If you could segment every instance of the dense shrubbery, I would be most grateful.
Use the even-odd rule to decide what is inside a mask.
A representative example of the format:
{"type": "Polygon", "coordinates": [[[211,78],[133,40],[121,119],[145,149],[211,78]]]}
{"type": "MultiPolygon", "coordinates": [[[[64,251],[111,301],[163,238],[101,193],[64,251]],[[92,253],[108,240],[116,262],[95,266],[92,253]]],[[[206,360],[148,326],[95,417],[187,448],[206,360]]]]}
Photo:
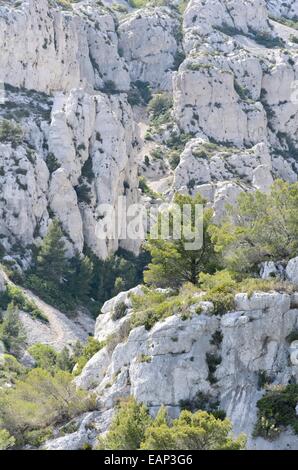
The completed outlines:
{"type": "Polygon", "coordinates": [[[1,119],[0,122],[0,142],[7,143],[12,143],[13,147],[21,143],[23,137],[23,133],[22,129],[19,124],[16,123],[12,121],[5,119],[1,119]]]}
{"type": "Polygon", "coordinates": [[[168,123],[172,120],[171,117],[171,111],[173,104],[173,99],[171,95],[167,93],[158,93],[153,96],[148,105],[148,109],[150,117],[150,127],[147,134],[147,138],[153,132],[158,132],[161,126],[168,123]]]}
{"type": "Polygon", "coordinates": [[[285,260],[298,255],[298,184],[289,184],[279,180],[274,183],[271,193],[266,194],[259,191],[240,194],[237,206],[229,207],[229,212],[225,221],[221,226],[214,226],[212,232],[212,239],[218,252],[222,255],[224,264],[230,269],[242,273],[258,272],[260,263],[269,260],[285,260]]]}
{"type": "Polygon", "coordinates": [[[143,287],[144,295],[136,295],[132,296],[133,314],[130,320],[130,329],[143,325],[149,330],[158,322],[163,320],[172,315],[180,315],[183,320],[193,317],[194,312],[201,315],[202,309],[199,302],[203,301],[208,301],[212,302],[214,307],[213,312],[214,315],[222,315],[235,309],[235,295],[240,292],[247,293],[250,297],[255,291],[265,292],[276,291],[281,292],[292,293],[296,290],[294,286],[286,282],[275,279],[265,280],[254,278],[240,278],[227,271],[219,271],[212,275],[202,273],[199,277],[199,285],[195,286],[190,283],[184,284],[180,289],[160,291],[153,288],[143,287]]]}
{"type": "Polygon", "coordinates": [[[48,322],[46,317],[37,306],[33,301],[28,299],[21,289],[13,285],[8,284],[5,291],[0,293],[0,307],[3,311],[7,309],[9,304],[12,303],[21,310],[30,314],[34,318],[44,322],[48,322]]]}
{"type": "MultiPolygon", "coordinates": [[[[36,254],[33,265],[25,274],[24,284],[47,302],[55,306],[69,315],[82,305],[90,310],[94,315],[98,315],[101,305],[107,300],[122,291],[131,288],[142,281],[143,275],[143,269],[149,258],[148,254],[143,253],[137,258],[133,254],[122,250],[105,261],[99,259],[88,250],[86,256],[75,255],[72,259],[67,258],[63,232],[58,221],[54,220],[51,225],[48,232],[36,254]]],[[[32,313],[38,315],[35,309],[32,313]]]]}
{"type": "Polygon", "coordinates": [[[132,300],[134,312],[131,319],[131,328],[143,325],[149,330],[159,321],[161,321],[174,314],[179,314],[185,319],[190,316],[189,310],[189,306],[197,302],[194,298],[192,290],[185,287],[178,292],[160,292],[146,288],[144,288],[144,295],[140,296],[133,296],[132,300]]]}
{"type": "Polygon", "coordinates": [[[28,351],[35,361],[36,367],[41,368],[50,372],[54,372],[60,370],[71,372],[72,371],[77,359],[74,355],[70,353],[69,349],[66,347],[60,352],[55,351],[51,346],[44,344],[40,343],[36,343],[28,349],[28,351]]]}
{"type": "Polygon", "coordinates": [[[67,421],[75,416],[84,412],[95,408],[95,401],[93,397],[89,395],[84,391],[78,390],[72,382],[73,376],[67,372],[59,371],[53,374],[40,368],[36,368],[28,372],[24,378],[16,381],[14,388],[0,389],[0,428],[5,430],[16,439],[18,444],[31,443],[33,438],[33,446],[38,441],[39,445],[42,441],[42,437],[49,438],[49,426],[67,421]]]}
{"type": "Polygon", "coordinates": [[[269,439],[273,439],[278,436],[282,429],[288,426],[292,427],[293,431],[298,435],[298,419],[296,411],[296,407],[298,402],[298,384],[293,384],[285,386],[272,386],[261,399],[257,402],[258,414],[258,420],[255,429],[255,435],[264,437],[269,439]]]}
{"type": "Polygon", "coordinates": [[[7,311],[3,314],[3,319],[0,325],[0,339],[3,343],[6,350],[7,351],[17,356],[21,353],[25,346],[26,336],[25,331],[21,322],[19,318],[19,314],[18,310],[13,303],[8,305],[7,311]]]}
{"type": "Polygon", "coordinates": [[[6,430],[2,429],[0,429],[0,451],[2,450],[6,450],[11,447],[15,444],[15,440],[6,430]]]}
{"type": "Polygon", "coordinates": [[[26,370],[24,366],[22,366],[14,356],[8,354],[4,354],[1,358],[0,379],[0,388],[6,385],[13,386],[17,380],[26,374],[26,370]]]}
{"type": "Polygon", "coordinates": [[[188,411],[182,411],[179,418],[173,421],[169,419],[165,408],[161,408],[156,418],[152,419],[149,415],[147,408],[144,405],[136,403],[135,400],[131,399],[120,404],[118,412],[114,419],[107,435],[99,440],[98,448],[108,450],[136,450],[140,449],[155,450],[237,450],[245,448],[245,437],[241,436],[235,440],[231,435],[231,423],[227,420],[218,419],[204,411],[199,411],[194,414],[188,411]]]}
{"type": "Polygon", "coordinates": [[[214,272],[218,262],[209,234],[209,229],[212,218],[212,211],[207,209],[204,210],[203,220],[195,220],[195,205],[204,203],[199,193],[196,197],[192,198],[190,196],[176,195],[174,201],[180,208],[184,204],[191,204],[192,212],[190,219],[184,225],[184,232],[180,239],[175,239],[176,234],[172,231],[170,240],[158,239],[149,239],[146,247],[149,251],[152,257],[152,261],[149,265],[149,269],[144,274],[145,282],[151,285],[159,287],[172,287],[176,288],[180,286],[185,282],[190,282],[197,285],[199,273],[203,271],[210,272],[214,272]],[[188,249],[188,244],[190,241],[185,238],[185,232],[193,234],[194,239],[203,242],[201,247],[195,250],[188,249]],[[200,230],[200,223],[203,227],[202,234],[200,230]]]}

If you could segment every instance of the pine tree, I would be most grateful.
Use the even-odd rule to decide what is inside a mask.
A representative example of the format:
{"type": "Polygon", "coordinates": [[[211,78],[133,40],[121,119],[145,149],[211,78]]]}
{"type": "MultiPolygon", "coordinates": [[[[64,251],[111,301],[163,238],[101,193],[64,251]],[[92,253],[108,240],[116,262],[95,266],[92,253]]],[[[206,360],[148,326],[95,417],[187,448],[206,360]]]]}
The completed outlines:
{"type": "Polygon", "coordinates": [[[70,266],[68,278],[68,282],[69,292],[75,297],[83,301],[89,296],[91,288],[91,284],[93,277],[93,264],[91,260],[87,255],[83,257],[77,252],[74,257],[70,261],[70,266]]]}
{"type": "Polygon", "coordinates": [[[180,286],[185,282],[190,282],[197,285],[200,272],[212,273],[217,266],[218,260],[208,231],[212,221],[213,212],[209,209],[205,209],[203,213],[203,219],[198,221],[194,218],[196,204],[203,204],[203,200],[199,194],[193,198],[189,196],[177,195],[173,201],[181,207],[186,204],[190,205],[192,209],[192,215],[184,226],[184,233],[187,232],[194,234],[197,240],[203,234],[203,242],[201,247],[197,249],[188,249],[187,244],[188,240],[182,235],[179,239],[175,239],[172,233],[172,238],[168,239],[149,239],[146,246],[152,256],[152,260],[147,271],[144,272],[144,279],[147,284],[159,287],[171,287],[175,288],[180,286]],[[200,225],[200,224],[202,224],[202,231],[200,225]]]}
{"type": "Polygon", "coordinates": [[[5,314],[1,327],[1,339],[3,342],[6,349],[11,353],[18,355],[24,347],[25,345],[26,336],[24,328],[19,318],[19,312],[17,307],[12,303],[10,303],[5,314]]]}
{"type": "Polygon", "coordinates": [[[69,263],[66,257],[66,248],[63,239],[63,233],[59,221],[54,220],[50,226],[47,234],[43,241],[38,253],[36,264],[36,272],[41,278],[47,281],[51,281],[57,284],[61,283],[69,268],[69,263]]]}

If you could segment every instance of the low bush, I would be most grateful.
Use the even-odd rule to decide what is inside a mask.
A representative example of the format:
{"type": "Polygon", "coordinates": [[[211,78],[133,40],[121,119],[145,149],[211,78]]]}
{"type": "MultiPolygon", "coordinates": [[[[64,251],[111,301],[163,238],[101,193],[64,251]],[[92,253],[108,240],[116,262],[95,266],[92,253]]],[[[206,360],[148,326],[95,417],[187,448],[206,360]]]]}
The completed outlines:
{"type": "Polygon", "coordinates": [[[116,321],[124,317],[126,313],[127,308],[125,303],[123,302],[118,302],[115,306],[113,311],[112,313],[112,317],[113,321],[116,321]]]}
{"type": "Polygon", "coordinates": [[[144,288],[144,296],[133,296],[132,299],[134,312],[131,318],[131,328],[134,328],[138,326],[144,325],[147,330],[149,330],[159,321],[161,321],[174,314],[178,314],[185,318],[189,316],[189,306],[195,303],[192,293],[187,291],[179,293],[171,292],[160,292],[152,289],[144,288]]]}
{"type": "Polygon", "coordinates": [[[195,413],[188,411],[182,411],[178,419],[172,421],[167,414],[165,407],[161,407],[155,419],[151,418],[146,407],[142,404],[138,404],[133,398],[120,403],[118,411],[107,434],[103,437],[99,439],[98,449],[105,450],[197,450],[239,450],[245,447],[246,440],[243,434],[236,439],[231,436],[232,425],[228,419],[218,419],[214,416],[204,411],[199,411],[195,413]]]}
{"type": "Polygon", "coordinates": [[[150,113],[153,119],[165,114],[172,106],[173,103],[172,98],[169,94],[165,93],[160,93],[153,96],[148,105],[148,110],[150,113]]]}
{"type": "Polygon", "coordinates": [[[38,308],[34,301],[30,300],[23,292],[20,288],[11,284],[8,284],[6,290],[0,294],[0,306],[3,310],[7,309],[9,303],[13,302],[15,306],[16,306],[21,310],[30,314],[34,318],[46,323],[48,322],[46,315],[38,308]]]}
{"type": "Polygon", "coordinates": [[[296,412],[296,408],[298,401],[298,384],[291,384],[286,386],[277,386],[269,388],[264,396],[257,402],[258,414],[258,418],[254,432],[255,435],[264,437],[268,439],[274,439],[285,427],[290,426],[297,435],[298,433],[298,417],[296,412]]]}
{"type": "Polygon", "coordinates": [[[0,119],[0,142],[7,143],[11,143],[15,146],[18,145],[22,142],[23,136],[23,131],[19,124],[15,123],[15,122],[4,119],[0,119]]]}
{"type": "Polygon", "coordinates": [[[67,372],[59,371],[52,375],[50,372],[38,368],[29,371],[23,380],[17,380],[14,388],[0,390],[0,426],[8,431],[16,440],[19,445],[23,445],[26,441],[26,437],[31,431],[46,430],[50,426],[59,424],[87,411],[95,409],[95,398],[84,391],[77,389],[73,382],[73,376],[67,372]]]}

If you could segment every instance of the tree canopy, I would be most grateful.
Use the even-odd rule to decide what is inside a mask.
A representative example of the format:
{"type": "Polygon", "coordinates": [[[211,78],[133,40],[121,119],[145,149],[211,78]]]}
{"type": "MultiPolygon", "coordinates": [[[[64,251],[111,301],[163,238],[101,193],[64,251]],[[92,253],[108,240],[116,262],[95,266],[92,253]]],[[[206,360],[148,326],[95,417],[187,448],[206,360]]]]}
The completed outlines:
{"type": "Polygon", "coordinates": [[[170,235],[169,239],[164,239],[160,238],[156,239],[150,238],[147,243],[146,246],[152,256],[152,260],[144,274],[144,279],[147,284],[159,287],[179,287],[185,282],[198,283],[198,276],[202,271],[207,272],[214,272],[218,261],[211,239],[209,232],[209,228],[212,222],[213,210],[205,208],[203,212],[203,219],[196,220],[195,213],[195,205],[205,203],[199,194],[193,198],[190,196],[177,194],[173,201],[182,208],[184,204],[188,204],[191,208],[191,216],[184,227],[186,228],[186,233],[192,233],[194,237],[198,239],[203,235],[203,242],[201,247],[197,249],[188,249],[187,245],[189,242],[184,232],[179,239],[175,239],[173,232],[170,231],[170,235]],[[202,223],[202,232],[200,225],[202,223]]]}
{"type": "Polygon", "coordinates": [[[212,227],[212,240],[215,244],[216,251],[222,255],[225,266],[234,271],[246,273],[258,270],[258,265],[262,262],[270,260],[287,260],[298,255],[298,183],[292,184],[277,180],[273,185],[270,193],[266,194],[259,191],[240,194],[237,205],[228,208],[227,216],[221,225],[212,227]]]}
{"type": "Polygon", "coordinates": [[[151,418],[147,409],[143,404],[137,403],[135,399],[131,398],[127,401],[122,402],[108,432],[104,437],[100,438],[98,448],[108,450],[136,450],[140,449],[155,450],[237,450],[245,448],[246,440],[243,434],[236,439],[231,435],[232,425],[228,419],[222,420],[204,411],[199,411],[192,413],[189,411],[182,411],[178,419],[172,421],[167,414],[165,407],[161,407],[155,419],[151,418]]]}

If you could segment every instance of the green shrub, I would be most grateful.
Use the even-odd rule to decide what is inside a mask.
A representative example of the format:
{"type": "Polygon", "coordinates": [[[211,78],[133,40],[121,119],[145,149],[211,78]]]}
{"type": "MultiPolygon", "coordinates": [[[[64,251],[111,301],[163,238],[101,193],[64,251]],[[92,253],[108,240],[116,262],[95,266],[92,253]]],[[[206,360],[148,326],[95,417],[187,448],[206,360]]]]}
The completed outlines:
{"type": "Polygon", "coordinates": [[[60,167],[60,165],[57,159],[53,153],[49,153],[46,159],[46,163],[50,173],[52,174],[54,172],[60,167]]]}
{"type": "Polygon", "coordinates": [[[6,292],[0,294],[0,304],[4,310],[6,309],[9,303],[13,302],[19,309],[25,312],[30,314],[34,319],[37,319],[47,324],[48,320],[44,313],[38,308],[34,301],[30,300],[23,292],[20,288],[11,284],[7,284],[6,292]]]}
{"type": "Polygon", "coordinates": [[[139,189],[141,189],[142,193],[147,195],[154,199],[156,199],[158,195],[158,194],[151,190],[147,183],[147,182],[144,176],[140,176],[139,179],[139,189]]]}
{"type": "Polygon", "coordinates": [[[176,169],[180,162],[180,151],[178,150],[172,149],[174,150],[169,151],[167,155],[169,162],[172,170],[176,169]]]}
{"type": "Polygon", "coordinates": [[[244,101],[250,98],[250,95],[249,90],[243,87],[234,79],[234,87],[236,92],[243,101],[244,99],[244,101]]]}
{"type": "Polygon", "coordinates": [[[116,321],[124,317],[126,313],[127,308],[125,303],[123,302],[118,302],[115,306],[113,311],[112,316],[113,321],[116,321]]]}
{"type": "Polygon", "coordinates": [[[91,202],[91,190],[89,186],[87,184],[83,183],[75,187],[75,189],[79,203],[85,203],[90,204],[91,202]]]}
{"type": "Polygon", "coordinates": [[[59,424],[87,411],[95,409],[95,398],[84,391],[77,389],[73,382],[73,376],[67,372],[59,371],[52,375],[47,371],[38,368],[29,371],[25,378],[16,382],[15,387],[7,390],[0,390],[0,419],[1,425],[12,435],[13,435],[19,444],[23,444],[26,438],[26,434],[31,431],[44,430],[50,426],[59,424]]]}
{"type": "Polygon", "coordinates": [[[28,445],[36,447],[40,447],[42,445],[49,439],[53,437],[53,433],[54,429],[50,426],[43,429],[33,430],[29,431],[25,431],[23,435],[23,439],[26,443],[28,445]]]}
{"type": "Polygon", "coordinates": [[[287,342],[290,344],[295,341],[298,341],[298,330],[296,327],[286,338],[287,342]]]}
{"type": "Polygon", "coordinates": [[[137,88],[141,98],[144,104],[148,104],[152,97],[152,95],[149,82],[145,82],[140,80],[138,80],[132,84],[137,88]]]}
{"type": "Polygon", "coordinates": [[[104,84],[104,86],[102,90],[105,93],[109,94],[113,94],[118,93],[118,91],[115,82],[111,80],[107,80],[104,84]]]}
{"type": "Polygon", "coordinates": [[[108,432],[105,437],[99,438],[98,445],[98,449],[111,450],[137,450],[139,449],[147,427],[151,423],[151,419],[148,413],[148,409],[143,405],[138,403],[132,399],[120,402],[117,414],[113,420],[108,432]]]}
{"type": "Polygon", "coordinates": [[[225,419],[225,412],[219,408],[219,401],[209,395],[205,394],[199,391],[192,399],[186,400],[181,400],[179,403],[181,410],[185,410],[190,411],[193,413],[197,411],[206,411],[212,414],[217,418],[221,419],[225,419]]]}
{"type": "Polygon", "coordinates": [[[0,429],[0,451],[5,450],[6,450],[11,447],[13,447],[15,443],[15,439],[11,436],[10,436],[9,432],[4,429],[0,429]]]}
{"type": "Polygon", "coordinates": [[[93,158],[89,157],[84,164],[82,168],[82,177],[86,178],[90,184],[93,180],[94,180],[95,176],[93,169],[93,164],[92,159],[93,158]]]}
{"type": "Polygon", "coordinates": [[[8,354],[4,354],[1,358],[0,377],[0,388],[1,388],[8,384],[12,386],[15,384],[18,379],[25,375],[26,371],[25,367],[19,363],[17,359],[13,356],[8,354]]]}
{"type": "Polygon", "coordinates": [[[271,387],[261,399],[257,402],[258,414],[258,419],[255,428],[254,434],[260,436],[270,439],[277,437],[284,427],[291,426],[294,432],[298,434],[298,418],[296,412],[296,408],[298,401],[298,384],[292,384],[285,386],[279,386],[271,387]]]}
{"type": "Polygon", "coordinates": [[[212,302],[214,306],[214,310],[213,311],[214,315],[222,315],[235,309],[235,295],[231,293],[218,292],[214,291],[210,292],[203,297],[202,300],[212,302]]]}
{"type": "Polygon", "coordinates": [[[19,145],[22,141],[23,137],[23,133],[22,128],[18,124],[11,121],[5,119],[1,119],[0,122],[0,142],[7,143],[11,142],[14,145],[19,145]]]}
{"type": "Polygon", "coordinates": [[[259,370],[258,375],[258,388],[261,389],[262,389],[267,385],[273,382],[271,377],[266,370],[259,370]]]}
{"type": "Polygon", "coordinates": [[[155,118],[160,117],[160,116],[165,114],[172,106],[173,102],[172,101],[172,97],[166,93],[160,93],[153,96],[148,105],[148,109],[154,119],[155,118]]]}
{"type": "Polygon", "coordinates": [[[195,303],[195,301],[191,292],[182,292],[179,294],[160,292],[146,288],[144,288],[144,295],[140,296],[132,296],[133,308],[133,314],[131,318],[131,329],[143,325],[149,331],[157,322],[161,321],[174,314],[178,314],[187,318],[189,315],[189,306],[195,303]]]}
{"type": "Polygon", "coordinates": [[[41,368],[50,372],[54,372],[58,370],[62,370],[71,372],[75,364],[75,359],[71,355],[67,347],[66,347],[60,352],[55,351],[51,346],[44,344],[36,343],[27,350],[36,362],[36,367],[41,368]]]}
{"type": "Polygon", "coordinates": [[[3,343],[5,347],[8,352],[17,356],[24,350],[26,343],[26,333],[22,324],[19,318],[19,314],[18,310],[13,303],[8,305],[8,309],[4,315],[2,323],[0,326],[0,339],[3,343]]]}
{"type": "Polygon", "coordinates": [[[259,263],[270,260],[276,261],[282,259],[287,260],[298,255],[298,226],[296,222],[298,217],[298,183],[290,184],[280,180],[276,180],[271,189],[271,193],[263,193],[259,191],[242,193],[238,199],[238,203],[234,206],[229,206],[226,218],[220,226],[214,226],[210,228],[216,251],[222,255],[225,266],[233,271],[243,273],[259,273],[259,263]]]}
{"type": "Polygon", "coordinates": [[[290,37],[290,41],[296,44],[298,44],[298,36],[292,35],[290,37]]]}
{"type": "Polygon", "coordinates": [[[128,401],[124,401],[120,403],[118,411],[107,434],[103,437],[99,439],[98,449],[105,450],[197,450],[239,450],[245,447],[246,440],[243,434],[236,439],[231,436],[232,425],[228,419],[218,419],[214,416],[204,411],[200,411],[193,413],[186,411],[182,411],[178,419],[172,421],[167,414],[165,407],[161,407],[155,419],[153,419],[149,416],[148,409],[143,405],[138,403],[131,397],[128,401]]]}
{"type": "Polygon", "coordinates": [[[209,372],[208,377],[209,382],[212,384],[216,383],[217,380],[215,376],[215,373],[218,366],[222,361],[222,357],[215,353],[206,353],[206,361],[208,368],[209,372]]]}
{"type": "Polygon", "coordinates": [[[137,106],[141,104],[142,102],[139,92],[137,89],[133,89],[133,88],[128,92],[127,99],[128,103],[132,106],[137,106]]]}

